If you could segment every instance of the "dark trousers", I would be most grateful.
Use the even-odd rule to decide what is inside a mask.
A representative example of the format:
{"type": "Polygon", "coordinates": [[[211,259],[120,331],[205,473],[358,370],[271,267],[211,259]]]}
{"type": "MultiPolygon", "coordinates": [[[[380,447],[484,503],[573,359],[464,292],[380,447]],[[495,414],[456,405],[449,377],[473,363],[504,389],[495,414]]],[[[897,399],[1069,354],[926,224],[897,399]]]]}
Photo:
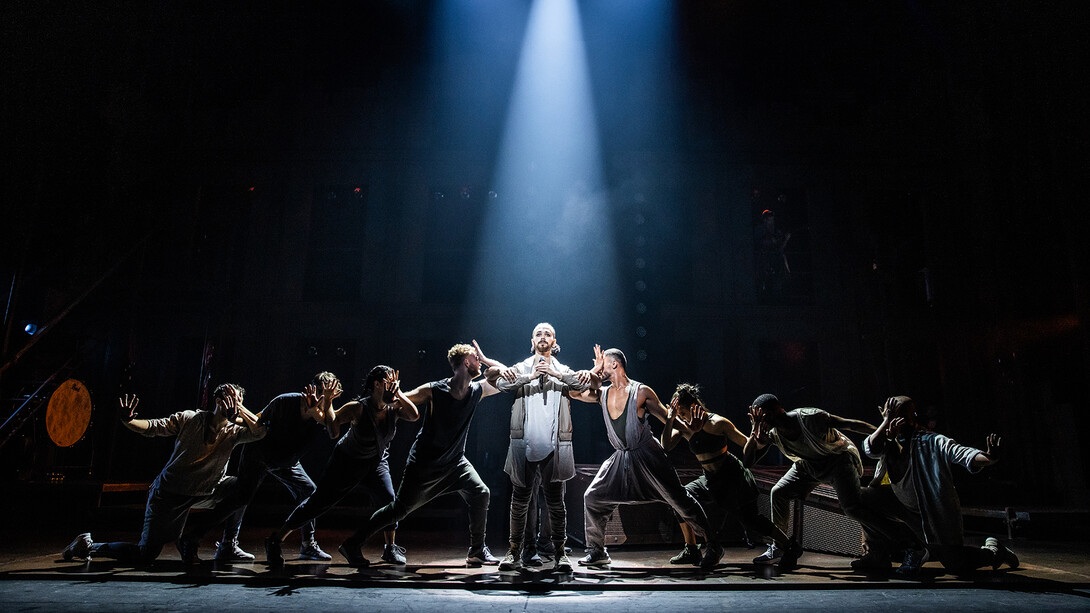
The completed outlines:
{"type": "Polygon", "coordinates": [[[723,527],[728,520],[740,522],[749,534],[758,536],[774,542],[781,547],[786,545],[788,537],[767,518],[759,513],[757,502],[758,498],[758,490],[752,475],[737,461],[728,458],[716,472],[707,472],[685,486],[686,490],[698,501],[707,514],[712,533],[707,536],[709,541],[719,540],[723,527]]]}
{"type": "Polygon", "coordinates": [[[926,546],[930,559],[941,562],[944,567],[953,572],[965,572],[995,564],[996,552],[986,548],[958,545],[924,544],[926,540],[923,530],[923,519],[920,513],[909,509],[898,499],[890,485],[862,487],[861,500],[870,512],[872,520],[863,525],[864,540],[870,550],[883,554],[900,551],[909,548],[918,549],[926,546]]]}
{"type": "Polygon", "coordinates": [[[522,542],[523,547],[535,545],[537,540],[537,517],[539,503],[530,505],[538,497],[536,493],[539,489],[543,492],[548,515],[548,533],[559,543],[566,539],[566,510],[564,498],[565,482],[551,480],[551,471],[547,469],[551,464],[551,457],[539,461],[526,463],[525,474],[528,482],[526,486],[520,486],[513,483],[510,511],[510,542],[522,542]],[[531,512],[531,505],[534,518],[528,522],[528,516],[531,512]],[[533,531],[528,530],[529,524],[533,524],[533,531]]]}
{"type": "Polygon", "coordinates": [[[220,483],[213,495],[203,496],[195,496],[165,492],[156,487],[151,488],[146,506],[140,543],[124,542],[96,543],[91,546],[91,553],[125,561],[147,563],[155,560],[160,554],[164,546],[179,539],[191,509],[210,509],[220,503],[233,485],[233,478],[220,483]]]}
{"type": "MultiPolygon", "coordinates": [[[[314,483],[298,461],[288,466],[271,465],[260,450],[244,446],[237,475],[233,486],[223,501],[210,511],[195,518],[185,530],[184,538],[199,539],[210,530],[223,524],[223,542],[230,542],[237,539],[244,515],[254,496],[267,476],[271,475],[286,487],[297,505],[316,491],[314,483]]],[[[302,526],[302,542],[307,543],[314,539],[314,520],[302,526]]]]}
{"type": "MultiPolygon", "coordinates": [[[[376,507],[386,504],[394,499],[394,490],[387,460],[383,455],[365,459],[360,459],[335,450],[313,494],[297,507],[285,521],[284,528],[294,529],[312,524],[315,518],[323,514],[338,503],[358,486],[362,485],[376,507]]],[[[397,523],[393,522],[382,527],[391,530],[396,529],[397,523]]]]}
{"type": "Polygon", "coordinates": [[[457,464],[438,466],[411,461],[407,463],[394,500],[375,512],[367,523],[348,539],[349,544],[361,544],[383,527],[393,524],[403,519],[412,512],[440,495],[455,492],[460,495],[469,508],[470,549],[475,552],[485,545],[485,533],[490,492],[470,462],[463,456],[457,464]]]}
{"type": "Polygon", "coordinates": [[[881,531],[885,525],[881,516],[862,503],[860,495],[861,489],[859,475],[853,458],[847,453],[841,453],[836,457],[835,465],[825,471],[821,479],[811,474],[798,463],[793,464],[772,489],[770,497],[773,524],[786,533],[791,501],[804,499],[818,484],[823,482],[832,485],[837,495],[839,505],[846,516],[855,520],[864,526],[872,526],[881,531]]]}

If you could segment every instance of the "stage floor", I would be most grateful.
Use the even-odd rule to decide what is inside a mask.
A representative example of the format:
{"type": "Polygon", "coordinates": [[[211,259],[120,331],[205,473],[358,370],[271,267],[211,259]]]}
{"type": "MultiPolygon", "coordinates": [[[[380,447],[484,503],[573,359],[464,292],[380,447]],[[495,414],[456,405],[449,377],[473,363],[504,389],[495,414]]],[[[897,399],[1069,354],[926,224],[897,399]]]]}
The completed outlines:
{"type": "MultiPolygon", "coordinates": [[[[106,559],[64,562],[60,553],[76,532],[57,528],[16,530],[18,523],[8,524],[0,557],[0,610],[131,611],[295,611],[360,610],[450,613],[454,611],[520,611],[550,613],[573,611],[697,611],[760,610],[794,612],[876,608],[904,611],[1090,611],[1090,559],[1080,544],[1013,542],[1022,564],[1018,570],[982,571],[967,577],[955,577],[930,564],[919,581],[851,573],[847,557],[806,552],[797,570],[784,574],[750,563],[760,550],[729,548],[720,566],[710,573],[668,563],[678,546],[610,548],[614,563],[606,570],[577,569],[568,576],[541,570],[499,572],[495,567],[465,568],[464,531],[403,530],[398,538],[408,550],[409,564],[403,567],[379,563],[361,571],[347,566],[336,552],[331,563],[294,561],[299,537],[289,537],[283,550],[288,561],[281,569],[270,569],[263,561],[262,539],[268,528],[244,530],[242,545],[260,559],[250,563],[183,565],[172,545],[153,567],[137,568],[106,559]]],[[[349,532],[342,530],[319,530],[320,543],[331,552],[349,532]]],[[[135,538],[136,533],[103,528],[94,535],[97,540],[135,538]]],[[[372,543],[363,553],[374,562],[381,549],[372,543]]],[[[212,557],[211,538],[200,554],[212,557]]],[[[498,539],[492,539],[495,555],[503,555],[498,539]]]]}
{"type": "MultiPolygon", "coordinates": [[[[468,569],[464,564],[466,535],[457,531],[427,532],[406,529],[399,533],[399,542],[407,548],[408,565],[399,567],[379,561],[379,538],[363,549],[373,565],[362,570],[349,567],[335,549],[349,533],[343,530],[319,530],[320,544],[334,556],[332,562],[311,562],[295,560],[299,536],[290,535],[284,546],[285,566],[271,569],[264,561],[263,540],[268,528],[245,529],[240,540],[243,548],[258,556],[255,562],[222,564],[211,561],[214,538],[207,538],[200,552],[205,561],[195,566],[182,565],[177,550],[169,545],[154,566],[139,568],[102,557],[89,561],[62,561],[61,552],[77,531],[35,530],[12,534],[9,528],[0,558],[0,583],[61,580],[88,583],[148,582],[175,585],[241,584],[250,586],[456,589],[467,590],[510,590],[533,593],[556,591],[595,592],[622,590],[737,591],[937,588],[1004,589],[1035,592],[1069,593],[1090,588],[1090,559],[1083,544],[1061,544],[1016,540],[1011,544],[1021,560],[1019,569],[982,570],[966,577],[947,574],[939,564],[929,563],[918,580],[908,581],[889,575],[864,575],[851,572],[848,557],[809,552],[803,555],[796,570],[783,574],[773,568],[753,565],[750,560],[762,550],[729,547],[720,565],[711,572],[668,563],[680,546],[620,546],[609,548],[614,563],[606,569],[592,570],[576,566],[573,573],[562,575],[541,568],[500,573],[495,566],[468,569]]],[[[96,541],[135,539],[137,533],[109,529],[92,533],[96,541]]],[[[501,558],[506,549],[493,537],[493,553],[501,558]]],[[[572,555],[573,562],[583,554],[578,548],[572,555]]]]}

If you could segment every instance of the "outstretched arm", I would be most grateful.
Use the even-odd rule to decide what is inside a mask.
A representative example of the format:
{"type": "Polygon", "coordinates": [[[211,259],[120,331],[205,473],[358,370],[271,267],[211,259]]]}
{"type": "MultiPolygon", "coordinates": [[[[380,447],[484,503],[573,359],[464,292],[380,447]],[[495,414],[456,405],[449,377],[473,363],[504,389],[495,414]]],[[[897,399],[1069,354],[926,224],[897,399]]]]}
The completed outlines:
{"type": "Polygon", "coordinates": [[[599,344],[595,344],[593,349],[594,351],[594,360],[592,368],[588,371],[580,371],[580,373],[586,372],[588,381],[591,385],[587,389],[580,391],[570,390],[568,394],[570,398],[589,403],[598,403],[600,399],[601,384],[602,380],[601,377],[604,367],[604,355],[599,344]]]}
{"type": "MultiPolygon", "coordinates": [[[[730,419],[717,415],[713,415],[707,418],[707,422],[703,427],[703,431],[713,434],[727,437],[732,442],[744,448],[749,438],[740,432],[730,419]]],[[[696,419],[696,410],[705,413],[704,407],[694,407],[694,422],[696,419]]]]}
{"type": "Polygon", "coordinates": [[[848,431],[866,435],[870,435],[874,433],[877,428],[873,425],[864,421],[846,418],[831,414],[829,414],[829,426],[842,431],[848,431]]]}

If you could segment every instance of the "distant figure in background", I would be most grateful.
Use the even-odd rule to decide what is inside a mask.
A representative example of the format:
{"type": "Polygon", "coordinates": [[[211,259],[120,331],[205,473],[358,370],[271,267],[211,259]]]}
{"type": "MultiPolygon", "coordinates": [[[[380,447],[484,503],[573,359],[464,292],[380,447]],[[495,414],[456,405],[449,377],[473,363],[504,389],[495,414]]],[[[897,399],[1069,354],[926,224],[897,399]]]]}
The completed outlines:
{"type": "MultiPolygon", "coordinates": [[[[470,546],[466,559],[467,566],[495,565],[499,563],[484,543],[490,491],[464,454],[468,433],[476,408],[483,397],[499,392],[489,381],[474,382],[482,370],[477,348],[464,344],[456,344],[449,350],[447,357],[454,376],[445,379],[423,384],[406,395],[415,406],[426,408],[421,411],[423,421],[412,447],[393,501],[375,512],[370,519],[340,546],[339,551],[353,567],[366,567],[370,562],[361,554],[361,546],[374,533],[403,519],[412,512],[440,495],[457,492],[469,507],[470,546]]],[[[499,369],[490,369],[489,377],[499,376],[499,369]]]]}
{"type": "MultiPolygon", "coordinates": [[[[312,495],[315,490],[314,483],[299,461],[318,435],[326,433],[331,402],[341,391],[340,382],[332,372],[320,372],[314,376],[304,393],[288,393],[277,396],[258,414],[258,423],[265,427],[267,434],[261,441],[243,448],[234,485],[227,498],[213,510],[194,517],[181,536],[185,546],[196,551],[201,537],[214,527],[223,524],[223,533],[215,554],[216,561],[251,561],[255,557],[239,547],[238,538],[243,518],[250,503],[267,476],[271,475],[286,487],[297,506],[312,495]]],[[[319,547],[315,539],[315,526],[313,520],[302,526],[299,558],[303,560],[329,561],[332,557],[319,547]]]]}
{"type": "Polygon", "coordinates": [[[791,237],[791,232],[784,232],[776,227],[775,212],[766,208],[762,213],[762,223],[755,228],[754,233],[755,263],[759,293],[778,296],[783,293],[786,280],[791,272],[785,251],[787,245],[791,237]]]}
{"type": "Polygon", "coordinates": [[[243,406],[244,389],[238,385],[229,383],[218,386],[213,393],[214,411],[181,411],[162,419],[140,419],[135,416],[139,398],[127,395],[120,400],[122,425],[144,436],[177,436],[173,452],[163,469],[150,486],[140,543],[124,542],[94,543],[89,532],[81,534],[62,552],[65,560],[76,558],[88,560],[97,555],[140,563],[150,563],[158,557],[165,543],[176,542],[183,561],[188,564],[200,562],[196,550],[187,548],[179,538],[191,508],[211,508],[226,496],[233,479],[225,476],[228,461],[235,446],[261,439],[265,434],[265,428],[258,423],[258,418],[243,406]]]}
{"type": "MultiPolygon", "coordinates": [[[[594,373],[612,384],[608,387],[581,392],[577,398],[586,402],[596,402],[600,404],[608,438],[615,449],[613,455],[604,462],[584,494],[584,507],[587,554],[578,564],[586,566],[605,566],[612,562],[605,546],[605,528],[609,517],[618,505],[658,501],[666,502],[683,521],[687,522],[702,536],[709,538],[714,536],[704,511],[696,500],[684,487],[661,445],[653,435],[648,422],[651,415],[666,423],[667,411],[651,388],[628,378],[626,369],[627,361],[622,351],[614,348],[603,352],[596,344],[594,373]]],[[[712,539],[704,556],[717,563],[722,555],[722,547],[712,539]]]]}
{"type": "Polygon", "coordinates": [[[575,465],[572,447],[572,423],[569,393],[600,387],[600,379],[588,371],[577,372],[557,360],[553,355],[559,352],[555,330],[551,324],[542,322],[536,325],[530,338],[532,355],[509,368],[478,353],[481,362],[488,366],[502,369],[495,386],[501,391],[514,393],[510,422],[510,441],[504,469],[511,479],[512,491],[510,514],[510,549],[499,565],[500,570],[514,570],[531,563],[536,555],[536,534],[528,535],[526,530],[529,505],[536,489],[542,489],[548,512],[549,533],[553,536],[554,570],[561,572],[572,572],[571,562],[565,552],[566,532],[565,482],[575,475],[575,465]]]}
{"type": "MultiPolygon", "coordinates": [[[[752,431],[744,446],[744,465],[750,468],[758,458],[758,452],[773,443],[793,464],[772,489],[770,496],[772,521],[779,530],[786,533],[792,501],[802,499],[821,483],[829,484],[835,489],[840,507],[846,515],[864,524],[871,514],[860,502],[861,457],[857,448],[840,429],[870,435],[875,427],[863,421],[840,417],[816,408],[800,408],[786,412],[774,394],[763,394],[754,400],[750,408],[752,431]]],[[[773,542],[766,552],[753,560],[754,564],[779,564],[793,567],[802,548],[783,549],[773,542]]]]}
{"type": "MultiPolygon", "coordinates": [[[[362,483],[377,507],[385,505],[395,497],[388,462],[388,449],[395,435],[397,420],[415,421],[420,417],[417,407],[400,389],[399,373],[389,366],[379,365],[371,369],[364,382],[365,395],[349,402],[335,410],[330,406],[326,415],[330,437],[338,440],[315,491],[295,509],[280,528],[265,540],[266,558],[271,566],[283,565],[282,542],[291,531],[313,525],[314,519],[329,510],[362,483]],[[347,424],[352,424],[346,435],[340,436],[341,428],[347,424]]],[[[395,543],[395,524],[383,527],[385,544],[381,559],[392,564],[406,564],[404,549],[395,543]]],[[[340,385],[338,381],[334,389],[323,387],[323,398],[340,396],[340,385]]]]}
{"type": "Polygon", "coordinates": [[[863,525],[868,554],[851,564],[855,570],[886,570],[890,568],[890,555],[904,550],[904,562],[895,572],[905,578],[915,577],[928,559],[940,561],[944,567],[954,572],[965,572],[988,566],[994,569],[1005,563],[1013,569],[1020,565],[1017,556],[995,538],[987,538],[981,548],[965,546],[962,514],[951,471],[955,465],[974,473],[998,462],[1001,439],[997,434],[988,434],[985,451],[958,444],[944,435],[930,432],[919,424],[915,403],[908,396],[893,396],[880,409],[884,421],[864,442],[864,453],[879,460],[872,484],[862,490],[862,502],[886,521],[882,525],[863,525]]]}
{"type": "MultiPolygon", "coordinates": [[[[666,423],[661,438],[663,448],[669,451],[683,438],[688,441],[690,449],[702,466],[703,474],[684,487],[699,502],[707,514],[714,533],[708,536],[708,543],[721,542],[719,533],[728,517],[741,522],[749,534],[765,537],[779,549],[788,553],[785,557],[789,564],[801,551],[800,546],[767,518],[759,514],[757,503],[759,490],[751,473],[728,448],[728,441],[744,446],[747,439],[729,419],[707,411],[700,396],[699,386],[683,382],[677,386],[668,411],[666,423]]],[[[683,551],[669,561],[673,564],[693,564],[709,570],[718,564],[719,558],[701,555],[697,548],[695,534],[689,525],[682,521],[681,528],[685,542],[683,551]]],[[[780,570],[791,570],[782,560],[780,570]]]]}

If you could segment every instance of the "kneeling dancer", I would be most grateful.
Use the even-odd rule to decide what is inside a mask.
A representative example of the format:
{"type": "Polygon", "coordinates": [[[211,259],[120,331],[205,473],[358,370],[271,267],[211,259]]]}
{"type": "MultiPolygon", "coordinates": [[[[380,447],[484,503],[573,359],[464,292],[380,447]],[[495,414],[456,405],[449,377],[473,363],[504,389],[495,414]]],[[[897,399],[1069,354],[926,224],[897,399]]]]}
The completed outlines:
{"type": "Polygon", "coordinates": [[[62,552],[65,560],[76,558],[89,559],[96,555],[140,563],[150,563],[158,557],[164,545],[171,542],[177,542],[183,563],[198,563],[197,550],[184,547],[179,537],[191,508],[211,508],[225,497],[233,479],[225,476],[228,461],[235,446],[261,439],[265,433],[256,416],[243,406],[243,387],[229,383],[218,386],[214,391],[214,411],[181,411],[161,419],[137,419],[135,411],[140,400],[135,396],[126,396],[120,400],[122,422],[127,428],[145,436],[176,436],[173,452],[167,463],[150,486],[140,543],[124,542],[94,543],[89,532],[81,534],[62,552]]]}
{"type": "Polygon", "coordinates": [[[879,460],[872,485],[862,490],[862,503],[881,516],[882,522],[863,526],[868,554],[851,565],[858,570],[884,570],[890,567],[890,554],[904,549],[904,562],[895,572],[903,577],[915,577],[926,560],[936,560],[953,572],[965,572],[988,566],[996,569],[1004,563],[1013,569],[1019,566],[1017,555],[994,538],[987,538],[982,547],[965,546],[962,514],[958,495],[953,482],[952,467],[961,466],[973,473],[998,462],[1001,439],[997,434],[988,434],[985,451],[959,444],[949,437],[928,431],[918,423],[914,400],[906,396],[896,396],[888,399],[882,408],[883,423],[864,441],[864,453],[879,460]]]}

